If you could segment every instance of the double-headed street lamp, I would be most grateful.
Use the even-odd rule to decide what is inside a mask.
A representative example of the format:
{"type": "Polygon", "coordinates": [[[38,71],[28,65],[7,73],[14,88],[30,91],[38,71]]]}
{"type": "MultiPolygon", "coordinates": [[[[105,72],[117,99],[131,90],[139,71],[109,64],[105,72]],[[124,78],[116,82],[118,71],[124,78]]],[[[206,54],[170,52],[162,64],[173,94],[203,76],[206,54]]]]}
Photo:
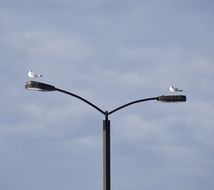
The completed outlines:
{"type": "Polygon", "coordinates": [[[98,107],[94,104],[83,98],[82,97],[67,91],[60,89],[56,88],[55,86],[35,81],[30,81],[26,83],[25,88],[30,90],[43,91],[43,92],[56,91],[72,96],[86,103],[97,110],[98,111],[106,117],[103,121],[103,190],[110,190],[111,188],[111,172],[110,151],[110,124],[109,115],[110,115],[124,108],[134,104],[146,101],[150,101],[155,100],[162,102],[169,102],[167,103],[174,102],[186,102],[186,96],[182,95],[164,95],[150,98],[142,99],[130,102],[119,107],[109,112],[108,111],[104,111],[98,107]]]}

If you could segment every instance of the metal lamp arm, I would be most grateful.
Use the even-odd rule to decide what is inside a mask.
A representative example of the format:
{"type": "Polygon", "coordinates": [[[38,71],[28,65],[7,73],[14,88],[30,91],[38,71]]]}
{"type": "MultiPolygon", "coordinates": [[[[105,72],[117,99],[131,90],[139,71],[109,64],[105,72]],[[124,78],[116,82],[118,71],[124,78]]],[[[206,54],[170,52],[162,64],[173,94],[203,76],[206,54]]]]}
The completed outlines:
{"type": "Polygon", "coordinates": [[[124,108],[134,104],[146,101],[157,100],[158,100],[159,97],[152,97],[154,98],[150,98],[142,99],[130,102],[121,106],[117,108],[116,108],[108,113],[108,115],[109,115],[124,108]]]}
{"type": "Polygon", "coordinates": [[[97,110],[104,115],[105,115],[105,112],[101,109],[92,103],[85,99],[80,96],[77,95],[67,91],[61,89],[55,88],[55,90],[61,92],[65,94],[67,94],[81,100],[82,101],[86,103],[97,110]]]}

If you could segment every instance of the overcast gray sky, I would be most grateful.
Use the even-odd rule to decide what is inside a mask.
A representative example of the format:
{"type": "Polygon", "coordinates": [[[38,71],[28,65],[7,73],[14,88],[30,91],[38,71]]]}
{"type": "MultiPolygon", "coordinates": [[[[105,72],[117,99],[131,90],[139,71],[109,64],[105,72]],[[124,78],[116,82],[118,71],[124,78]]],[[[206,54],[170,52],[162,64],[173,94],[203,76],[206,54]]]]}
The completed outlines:
{"type": "Polygon", "coordinates": [[[160,0],[99,0],[0,0],[0,78],[1,82],[0,117],[0,189],[5,190],[60,190],[77,189],[98,190],[102,189],[102,124],[103,116],[92,108],[76,99],[57,92],[42,93],[24,90],[24,84],[28,80],[26,72],[31,69],[44,75],[41,81],[72,92],[84,97],[104,110],[111,110],[120,105],[136,99],[146,98],[171,93],[167,90],[171,84],[183,89],[183,94],[187,95],[188,102],[179,104],[164,104],[157,102],[145,102],[120,111],[111,116],[112,152],[112,189],[119,190],[158,190],[212,190],[214,186],[214,137],[214,90],[213,86],[214,76],[214,56],[213,52],[214,36],[214,2],[210,0],[160,0]]]}

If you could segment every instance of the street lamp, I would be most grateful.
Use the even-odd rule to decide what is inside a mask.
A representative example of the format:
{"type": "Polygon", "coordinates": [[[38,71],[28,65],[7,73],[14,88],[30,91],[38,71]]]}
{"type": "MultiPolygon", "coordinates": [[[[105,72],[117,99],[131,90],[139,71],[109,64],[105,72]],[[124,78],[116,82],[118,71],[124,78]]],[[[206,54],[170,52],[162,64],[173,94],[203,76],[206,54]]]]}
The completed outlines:
{"type": "Polygon", "coordinates": [[[149,101],[156,100],[160,102],[164,102],[168,103],[175,102],[186,102],[186,96],[182,95],[164,95],[156,97],[149,98],[137,100],[128,103],[116,108],[109,112],[108,111],[104,111],[98,107],[94,104],[83,98],[82,97],[67,91],[60,89],[56,88],[55,86],[35,81],[29,81],[25,84],[25,88],[29,90],[33,90],[45,92],[56,91],[72,96],[86,103],[97,110],[98,111],[106,117],[103,121],[103,190],[110,190],[111,188],[111,171],[110,150],[110,124],[109,115],[110,115],[124,108],[134,104],[146,101],[149,101]]]}

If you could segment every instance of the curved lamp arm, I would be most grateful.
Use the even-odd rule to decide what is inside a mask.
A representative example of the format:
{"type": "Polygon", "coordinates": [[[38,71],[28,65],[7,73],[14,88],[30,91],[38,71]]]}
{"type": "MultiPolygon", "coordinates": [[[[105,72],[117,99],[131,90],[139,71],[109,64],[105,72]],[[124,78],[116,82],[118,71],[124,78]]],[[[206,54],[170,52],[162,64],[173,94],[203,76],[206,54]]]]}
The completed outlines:
{"type": "Polygon", "coordinates": [[[158,100],[157,101],[169,103],[174,102],[186,102],[186,96],[182,95],[164,95],[160,96],[151,98],[142,99],[133,101],[129,103],[123,105],[113,110],[108,113],[109,115],[115,112],[131,105],[134,104],[146,101],[158,100]]]}
{"type": "Polygon", "coordinates": [[[55,90],[61,92],[72,96],[76,98],[81,100],[94,108],[100,112],[105,115],[106,113],[94,104],[83,98],[75,94],[69,92],[61,89],[55,88],[55,90]]]}
{"type": "Polygon", "coordinates": [[[35,81],[28,81],[25,86],[26,89],[31,90],[46,92],[55,91],[61,92],[68,95],[72,96],[86,103],[97,110],[101,113],[105,115],[106,113],[101,109],[94,104],[90,102],[82,97],[72,93],[55,87],[55,86],[39,82],[35,81]]]}
{"type": "Polygon", "coordinates": [[[139,103],[145,101],[158,100],[159,97],[153,97],[155,98],[150,98],[142,99],[134,101],[131,102],[123,105],[117,108],[116,108],[108,113],[109,115],[117,111],[129,106],[133,104],[139,103]]]}

